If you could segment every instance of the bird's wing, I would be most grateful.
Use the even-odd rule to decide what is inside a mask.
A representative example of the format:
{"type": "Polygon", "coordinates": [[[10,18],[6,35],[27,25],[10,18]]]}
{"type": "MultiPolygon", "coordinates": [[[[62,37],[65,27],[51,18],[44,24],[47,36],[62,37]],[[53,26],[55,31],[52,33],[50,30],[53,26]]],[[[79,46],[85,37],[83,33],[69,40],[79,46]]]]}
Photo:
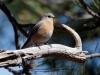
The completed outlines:
{"type": "Polygon", "coordinates": [[[40,27],[42,27],[44,23],[40,21],[39,23],[38,23],[34,26],[32,31],[29,35],[27,40],[23,46],[22,49],[25,48],[27,44],[31,41],[31,37],[40,29],[42,28],[40,27]]]}

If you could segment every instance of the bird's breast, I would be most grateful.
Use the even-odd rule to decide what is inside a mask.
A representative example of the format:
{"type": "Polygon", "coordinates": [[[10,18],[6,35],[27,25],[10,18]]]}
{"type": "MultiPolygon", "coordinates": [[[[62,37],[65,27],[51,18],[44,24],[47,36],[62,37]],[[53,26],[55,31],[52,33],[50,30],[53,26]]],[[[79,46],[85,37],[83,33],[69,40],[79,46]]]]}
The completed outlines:
{"type": "Polygon", "coordinates": [[[42,44],[48,41],[51,37],[52,36],[54,27],[53,28],[53,23],[48,21],[45,21],[41,28],[37,31],[39,32],[35,32],[37,33],[33,36],[33,41],[35,41],[35,43],[40,44],[42,44]]]}

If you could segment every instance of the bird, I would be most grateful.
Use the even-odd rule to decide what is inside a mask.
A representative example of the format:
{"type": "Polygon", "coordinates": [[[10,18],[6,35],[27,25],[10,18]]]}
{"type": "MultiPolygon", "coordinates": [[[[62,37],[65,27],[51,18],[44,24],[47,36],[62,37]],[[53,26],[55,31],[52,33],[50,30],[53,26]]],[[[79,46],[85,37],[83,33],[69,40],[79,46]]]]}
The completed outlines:
{"type": "Polygon", "coordinates": [[[22,47],[23,48],[21,49],[30,47],[34,45],[39,46],[47,42],[51,37],[53,33],[54,27],[53,22],[54,18],[57,18],[51,13],[45,13],[41,18],[39,22],[33,27],[32,31],[29,35],[28,38],[25,43],[22,47]]]}

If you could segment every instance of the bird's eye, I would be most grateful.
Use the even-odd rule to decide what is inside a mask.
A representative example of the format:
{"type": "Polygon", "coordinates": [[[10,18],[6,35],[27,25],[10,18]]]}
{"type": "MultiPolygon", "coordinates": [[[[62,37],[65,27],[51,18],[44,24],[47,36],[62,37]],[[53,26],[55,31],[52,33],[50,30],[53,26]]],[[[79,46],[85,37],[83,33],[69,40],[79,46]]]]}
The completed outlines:
{"type": "Polygon", "coordinates": [[[47,16],[50,18],[51,18],[51,16],[47,16]]]}

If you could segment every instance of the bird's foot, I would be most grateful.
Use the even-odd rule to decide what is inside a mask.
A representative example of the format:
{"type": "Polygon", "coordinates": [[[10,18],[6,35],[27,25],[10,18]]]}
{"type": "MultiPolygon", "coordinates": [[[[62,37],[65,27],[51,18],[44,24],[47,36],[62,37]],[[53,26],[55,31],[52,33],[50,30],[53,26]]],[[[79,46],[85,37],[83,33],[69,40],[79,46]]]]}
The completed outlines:
{"type": "Polygon", "coordinates": [[[35,45],[41,50],[40,46],[36,44],[35,45]]]}
{"type": "Polygon", "coordinates": [[[43,44],[48,45],[52,48],[52,45],[47,43],[45,43],[43,44]]]}

